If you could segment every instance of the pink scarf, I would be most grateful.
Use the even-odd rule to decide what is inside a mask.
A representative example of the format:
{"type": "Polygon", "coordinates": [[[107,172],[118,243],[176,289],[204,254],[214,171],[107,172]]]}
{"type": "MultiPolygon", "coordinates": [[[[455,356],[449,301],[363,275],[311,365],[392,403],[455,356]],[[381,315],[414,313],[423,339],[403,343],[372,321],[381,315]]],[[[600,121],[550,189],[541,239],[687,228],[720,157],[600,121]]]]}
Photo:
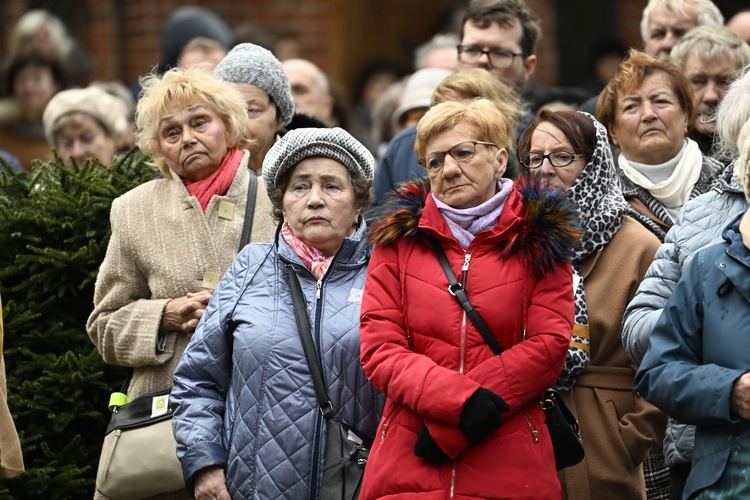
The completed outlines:
{"type": "Polygon", "coordinates": [[[183,178],[181,178],[189,194],[196,197],[204,212],[205,212],[211,199],[215,195],[225,195],[232,183],[243,156],[243,152],[235,147],[228,150],[218,169],[209,176],[198,181],[193,181],[183,178]]]}
{"type": "Polygon", "coordinates": [[[281,231],[285,240],[315,277],[319,280],[324,276],[334,256],[327,257],[319,250],[308,245],[294,235],[287,223],[284,221],[281,231]]]}

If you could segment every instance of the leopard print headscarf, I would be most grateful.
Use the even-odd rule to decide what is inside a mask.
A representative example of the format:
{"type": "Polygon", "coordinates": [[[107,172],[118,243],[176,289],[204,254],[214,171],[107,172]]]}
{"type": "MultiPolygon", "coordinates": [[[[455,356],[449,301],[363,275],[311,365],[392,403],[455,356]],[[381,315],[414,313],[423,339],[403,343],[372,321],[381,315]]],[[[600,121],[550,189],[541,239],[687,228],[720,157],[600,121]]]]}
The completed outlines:
{"type": "Polygon", "coordinates": [[[573,260],[573,266],[575,301],[575,324],[563,371],[555,386],[557,389],[570,390],[574,385],[576,376],[588,365],[590,357],[590,348],[588,316],[581,265],[584,259],[609,242],[623,224],[624,217],[629,210],[629,206],[622,195],[605,127],[590,114],[580,112],[592,120],[595,127],[595,149],[590,161],[584,168],[567,192],[567,196],[578,205],[583,233],[580,246],[576,251],[573,260]]]}

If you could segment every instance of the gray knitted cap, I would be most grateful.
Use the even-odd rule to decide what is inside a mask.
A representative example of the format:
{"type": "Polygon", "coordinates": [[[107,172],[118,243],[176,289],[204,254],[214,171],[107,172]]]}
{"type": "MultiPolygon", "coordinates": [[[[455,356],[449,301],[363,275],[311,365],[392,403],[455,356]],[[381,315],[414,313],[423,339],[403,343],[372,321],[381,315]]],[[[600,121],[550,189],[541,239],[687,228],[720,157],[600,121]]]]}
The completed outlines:
{"type": "Polygon", "coordinates": [[[291,130],[272,146],[263,161],[262,174],[269,196],[274,190],[279,178],[305,158],[316,156],[323,156],[334,160],[345,166],[350,172],[358,173],[368,180],[373,178],[375,162],[373,155],[365,147],[346,131],[338,128],[303,128],[291,130]]]}
{"type": "Polygon", "coordinates": [[[246,83],[255,85],[268,93],[277,107],[283,118],[286,125],[290,122],[294,113],[294,103],[288,78],[280,62],[269,50],[250,43],[243,43],[234,47],[221,61],[214,70],[214,74],[227,82],[238,83],[246,83]]]}

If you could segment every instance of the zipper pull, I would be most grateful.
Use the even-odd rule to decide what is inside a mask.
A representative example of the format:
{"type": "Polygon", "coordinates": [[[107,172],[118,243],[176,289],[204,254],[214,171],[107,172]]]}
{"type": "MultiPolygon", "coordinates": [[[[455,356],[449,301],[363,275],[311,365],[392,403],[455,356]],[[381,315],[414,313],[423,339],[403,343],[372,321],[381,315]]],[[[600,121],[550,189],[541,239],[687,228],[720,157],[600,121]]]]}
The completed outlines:
{"type": "Polygon", "coordinates": [[[388,425],[389,425],[389,422],[386,422],[383,426],[381,434],[381,438],[380,442],[383,443],[385,439],[388,425]]]}
{"type": "Polygon", "coordinates": [[[535,443],[538,442],[538,430],[534,429],[532,429],[532,433],[534,440],[535,443]]]}
{"type": "Polygon", "coordinates": [[[316,299],[320,299],[321,297],[322,280],[318,280],[316,284],[316,299]]]}
{"type": "Polygon", "coordinates": [[[471,258],[471,254],[465,254],[464,259],[464,263],[461,270],[463,271],[461,272],[467,272],[469,268],[469,263],[471,258]]]}

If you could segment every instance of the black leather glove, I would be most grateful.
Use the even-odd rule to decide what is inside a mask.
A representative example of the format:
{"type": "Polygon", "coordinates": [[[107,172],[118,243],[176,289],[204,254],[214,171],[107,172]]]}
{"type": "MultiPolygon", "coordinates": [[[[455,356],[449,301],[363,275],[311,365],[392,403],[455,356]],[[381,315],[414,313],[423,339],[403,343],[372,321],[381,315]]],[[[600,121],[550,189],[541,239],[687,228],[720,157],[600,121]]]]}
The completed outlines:
{"type": "Polygon", "coordinates": [[[510,410],[509,406],[500,396],[485,388],[480,387],[467,399],[459,419],[459,427],[471,444],[476,444],[489,434],[501,426],[502,422],[502,418],[500,412],[510,410]]]}
{"type": "Polygon", "coordinates": [[[449,456],[447,456],[431,436],[427,427],[423,426],[418,435],[414,450],[415,455],[422,458],[428,462],[435,464],[451,460],[449,456]]]}

